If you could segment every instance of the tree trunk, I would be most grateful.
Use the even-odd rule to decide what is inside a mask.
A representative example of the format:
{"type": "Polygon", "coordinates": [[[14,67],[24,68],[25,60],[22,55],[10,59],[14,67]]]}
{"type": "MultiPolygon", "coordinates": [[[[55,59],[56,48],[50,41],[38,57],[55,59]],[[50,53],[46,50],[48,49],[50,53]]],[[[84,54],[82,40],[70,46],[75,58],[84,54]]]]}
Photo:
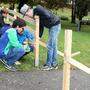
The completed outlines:
{"type": "Polygon", "coordinates": [[[72,12],[71,23],[75,23],[76,19],[76,14],[75,16],[76,9],[75,0],[72,0],[72,12]]]}

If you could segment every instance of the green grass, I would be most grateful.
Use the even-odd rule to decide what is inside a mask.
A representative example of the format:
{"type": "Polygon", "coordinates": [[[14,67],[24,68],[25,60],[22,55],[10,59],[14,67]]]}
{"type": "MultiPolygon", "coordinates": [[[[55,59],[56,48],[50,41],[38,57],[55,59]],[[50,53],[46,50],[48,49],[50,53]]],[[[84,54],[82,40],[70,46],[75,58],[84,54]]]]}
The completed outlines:
{"type": "MultiPolygon", "coordinates": [[[[63,24],[62,27],[64,27],[62,31],[63,33],[65,29],[69,29],[73,30],[72,44],[72,53],[79,51],[81,52],[80,55],[75,56],[74,58],[78,61],[84,64],[89,67],[90,67],[90,54],[89,56],[90,50],[90,26],[88,25],[82,25],[81,30],[79,33],[77,30],[76,25],[72,24],[67,21],[66,21],[61,24],[63,24]]],[[[62,39],[62,36],[61,37],[62,39]]]]}
{"type": "MultiPolygon", "coordinates": [[[[58,49],[63,52],[64,50],[64,33],[65,29],[69,29],[73,30],[72,46],[72,53],[79,51],[82,52],[80,54],[74,57],[76,60],[88,66],[89,68],[90,66],[90,54],[89,56],[90,50],[90,26],[84,26],[86,25],[82,26],[81,31],[82,32],[78,32],[76,29],[76,25],[72,24],[68,21],[64,21],[62,24],[62,29],[59,36],[58,41],[58,49]],[[65,26],[65,27],[63,26],[67,24],[69,26],[65,26]]],[[[46,58],[46,49],[42,47],[40,47],[40,54],[41,52],[40,57],[40,65],[41,65],[45,62],[46,58]]],[[[62,64],[63,60],[64,59],[60,56],[59,58],[58,56],[58,61],[60,65],[62,64]]],[[[47,32],[43,32],[45,33],[43,37],[43,38],[46,42],[47,40],[48,33],[47,32]]]]}
{"type": "MultiPolygon", "coordinates": [[[[79,51],[81,52],[80,54],[74,57],[74,59],[75,59],[80,62],[84,64],[89,67],[90,67],[90,54],[89,56],[90,50],[90,34],[89,36],[90,32],[90,26],[82,26],[81,31],[82,32],[79,32],[75,29],[77,29],[76,26],[76,25],[70,23],[70,21],[62,21],[62,29],[59,35],[58,42],[58,50],[62,51],[63,53],[64,49],[64,33],[65,29],[69,29],[73,30],[72,46],[72,53],[79,51]]],[[[32,69],[33,68],[34,70],[34,55],[35,54],[32,53],[28,54],[25,58],[24,56],[24,60],[21,60],[22,64],[20,67],[21,70],[28,71],[32,69]]],[[[47,49],[41,46],[40,47],[40,52],[39,54],[40,58],[39,56],[40,61],[39,66],[41,67],[46,61],[47,53],[47,49]]],[[[47,42],[48,36],[48,31],[46,28],[43,36],[42,39],[42,40],[46,42],[47,42]]],[[[60,56],[58,56],[58,61],[60,69],[61,68],[63,63],[63,58],[60,56]]]]}
{"type": "MultiPolygon", "coordinates": [[[[75,59],[80,62],[84,64],[89,67],[90,67],[90,54],[89,56],[90,52],[90,28],[89,24],[88,26],[86,25],[82,25],[81,31],[79,32],[78,33],[76,25],[71,23],[70,20],[71,13],[69,8],[69,10],[66,9],[66,8],[62,11],[63,10],[58,11],[58,15],[62,16],[64,15],[68,17],[69,19],[69,21],[61,21],[62,25],[62,29],[59,35],[58,40],[58,50],[62,51],[63,53],[64,49],[64,33],[66,29],[70,29],[73,30],[72,46],[72,53],[79,51],[81,52],[80,54],[74,57],[74,59],[75,59]]],[[[35,69],[34,64],[34,53],[31,53],[25,56],[25,57],[20,60],[21,64],[20,66],[17,66],[19,70],[20,69],[22,71],[29,71],[35,69]]],[[[47,49],[43,48],[45,47],[40,46],[40,50],[39,55],[40,56],[39,59],[40,60],[39,64],[40,68],[46,61],[47,53],[47,49]]],[[[49,30],[45,29],[42,39],[43,41],[47,42],[48,38],[48,31],[49,30]]],[[[58,61],[60,69],[61,68],[63,63],[63,58],[60,56],[58,56],[58,61]]],[[[0,62],[0,71],[7,71],[3,66],[2,62],[1,64],[0,62]]],[[[29,26],[30,25],[31,25],[33,29],[34,27],[30,22],[29,26]]]]}

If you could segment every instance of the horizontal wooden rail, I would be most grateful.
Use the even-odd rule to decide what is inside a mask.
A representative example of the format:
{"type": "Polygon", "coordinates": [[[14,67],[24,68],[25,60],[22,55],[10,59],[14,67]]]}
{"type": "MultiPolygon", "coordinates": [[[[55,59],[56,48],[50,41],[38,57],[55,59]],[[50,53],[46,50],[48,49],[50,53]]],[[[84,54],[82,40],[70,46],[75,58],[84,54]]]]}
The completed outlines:
{"type": "Polygon", "coordinates": [[[26,21],[32,21],[30,22],[35,23],[35,19],[32,18],[27,16],[23,16],[23,15],[13,10],[9,10],[9,14],[11,14],[15,16],[15,15],[19,17],[24,19],[26,21]]]}
{"type": "Polygon", "coordinates": [[[80,51],[76,52],[72,54],[71,53],[71,57],[73,57],[80,54],[80,51]]]}
{"type": "MultiPolygon", "coordinates": [[[[46,47],[46,43],[42,41],[39,41],[39,42],[41,46],[46,47]]],[[[63,53],[58,50],[57,52],[60,56],[64,57],[64,53],[63,53]]],[[[79,54],[80,54],[79,50],[78,52],[72,54],[71,57],[73,57],[79,54]]]]}
{"type": "Polygon", "coordinates": [[[69,63],[83,71],[89,74],[90,74],[90,68],[89,68],[81,63],[71,58],[72,59],[68,60],[69,63]]]}

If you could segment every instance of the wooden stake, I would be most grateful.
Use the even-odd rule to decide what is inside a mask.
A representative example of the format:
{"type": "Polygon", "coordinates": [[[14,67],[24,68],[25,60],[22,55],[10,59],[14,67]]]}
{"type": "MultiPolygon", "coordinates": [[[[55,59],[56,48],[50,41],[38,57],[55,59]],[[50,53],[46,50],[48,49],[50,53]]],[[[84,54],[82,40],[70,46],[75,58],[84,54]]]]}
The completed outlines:
{"type": "Polygon", "coordinates": [[[72,59],[71,58],[71,52],[72,38],[72,30],[65,30],[65,43],[64,56],[64,62],[63,75],[63,89],[61,90],[69,90],[70,86],[70,63],[69,65],[68,60],[72,59]]]}
{"type": "Polygon", "coordinates": [[[35,66],[38,66],[39,64],[39,17],[37,16],[35,16],[35,19],[36,23],[35,21],[36,25],[35,38],[35,66]]]}

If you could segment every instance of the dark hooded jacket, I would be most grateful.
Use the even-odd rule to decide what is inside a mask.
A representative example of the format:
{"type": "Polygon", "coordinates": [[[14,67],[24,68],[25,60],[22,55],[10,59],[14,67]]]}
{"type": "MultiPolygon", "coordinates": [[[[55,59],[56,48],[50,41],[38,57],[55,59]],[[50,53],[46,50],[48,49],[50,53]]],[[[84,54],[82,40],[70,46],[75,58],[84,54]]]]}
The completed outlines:
{"type": "Polygon", "coordinates": [[[55,15],[51,12],[43,7],[39,5],[37,7],[33,9],[33,13],[34,15],[38,15],[40,19],[40,30],[39,28],[40,31],[39,36],[41,37],[43,33],[44,29],[44,27],[49,28],[49,29],[53,26],[60,24],[60,18],[59,17],[55,15]]]}

